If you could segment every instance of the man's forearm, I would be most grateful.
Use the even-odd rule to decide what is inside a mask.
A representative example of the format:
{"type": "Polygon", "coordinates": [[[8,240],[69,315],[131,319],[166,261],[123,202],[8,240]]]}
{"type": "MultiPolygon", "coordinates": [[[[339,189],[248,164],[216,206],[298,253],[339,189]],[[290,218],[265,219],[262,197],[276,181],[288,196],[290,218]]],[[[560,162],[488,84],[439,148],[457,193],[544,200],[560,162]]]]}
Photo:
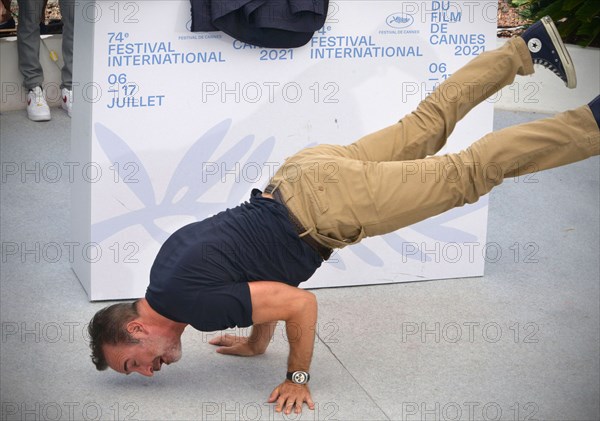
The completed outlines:
{"type": "Polygon", "coordinates": [[[315,333],[315,328],[317,320],[317,304],[316,297],[311,294],[307,294],[305,303],[302,309],[286,322],[286,332],[290,346],[288,362],[288,371],[292,372],[300,370],[305,371],[309,370],[313,352],[315,333]]]}
{"type": "MultiPolygon", "coordinates": [[[[253,308],[252,313],[252,319],[255,324],[269,323],[275,320],[284,320],[286,324],[286,331],[290,348],[288,363],[288,371],[309,370],[314,346],[315,329],[317,318],[317,304],[316,297],[310,292],[278,282],[266,281],[249,282],[249,286],[253,308]]],[[[285,413],[289,414],[293,406],[297,406],[298,412],[305,401],[312,410],[315,406],[311,397],[308,385],[299,385],[286,380],[274,389],[269,397],[268,402],[277,402],[276,411],[280,412],[285,409],[285,413]]]]}
{"type": "Polygon", "coordinates": [[[251,334],[248,339],[249,343],[256,352],[261,354],[265,352],[273,336],[277,323],[277,321],[276,321],[253,325],[251,334]]]}

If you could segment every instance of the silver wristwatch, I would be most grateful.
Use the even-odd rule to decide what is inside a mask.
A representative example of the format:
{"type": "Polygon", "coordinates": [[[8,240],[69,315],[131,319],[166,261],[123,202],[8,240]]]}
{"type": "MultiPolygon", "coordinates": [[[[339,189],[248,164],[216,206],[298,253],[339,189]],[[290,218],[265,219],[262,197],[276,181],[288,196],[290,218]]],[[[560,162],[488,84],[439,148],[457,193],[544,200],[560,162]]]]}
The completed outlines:
{"type": "Polygon", "coordinates": [[[292,382],[296,384],[298,384],[302,385],[308,383],[310,376],[308,372],[304,371],[296,371],[292,372],[287,372],[287,374],[286,378],[292,382]]]}

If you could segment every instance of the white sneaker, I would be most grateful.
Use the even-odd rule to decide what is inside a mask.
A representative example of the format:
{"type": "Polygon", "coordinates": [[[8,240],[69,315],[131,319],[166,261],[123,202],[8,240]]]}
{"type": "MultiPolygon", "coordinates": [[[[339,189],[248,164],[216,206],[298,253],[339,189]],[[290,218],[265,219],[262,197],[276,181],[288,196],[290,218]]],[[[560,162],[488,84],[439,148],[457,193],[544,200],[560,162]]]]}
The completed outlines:
{"type": "Polygon", "coordinates": [[[51,118],[50,109],[48,105],[44,96],[44,93],[41,87],[38,86],[28,92],[27,105],[27,111],[29,119],[33,121],[49,121],[51,118]]]}
{"type": "Polygon", "coordinates": [[[62,92],[61,90],[62,96],[62,107],[67,113],[69,117],[71,117],[73,98],[73,91],[66,88],[62,88],[62,92]]]}

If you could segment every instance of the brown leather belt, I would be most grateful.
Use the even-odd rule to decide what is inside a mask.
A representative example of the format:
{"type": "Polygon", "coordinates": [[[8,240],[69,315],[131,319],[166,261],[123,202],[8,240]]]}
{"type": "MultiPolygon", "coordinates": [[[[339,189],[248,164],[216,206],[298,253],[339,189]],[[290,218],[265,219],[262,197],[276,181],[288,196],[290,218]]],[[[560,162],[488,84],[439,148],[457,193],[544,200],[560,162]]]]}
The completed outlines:
{"type": "MultiPolygon", "coordinates": [[[[296,230],[299,235],[303,234],[307,231],[296,217],[285,204],[282,198],[279,190],[272,191],[273,186],[269,185],[265,190],[265,193],[270,193],[273,197],[274,200],[283,205],[286,206],[288,213],[289,218],[296,230]]],[[[317,251],[324,260],[328,260],[332,254],[333,250],[319,243],[313,238],[309,235],[305,235],[300,237],[303,240],[316,251],[317,251]]]]}

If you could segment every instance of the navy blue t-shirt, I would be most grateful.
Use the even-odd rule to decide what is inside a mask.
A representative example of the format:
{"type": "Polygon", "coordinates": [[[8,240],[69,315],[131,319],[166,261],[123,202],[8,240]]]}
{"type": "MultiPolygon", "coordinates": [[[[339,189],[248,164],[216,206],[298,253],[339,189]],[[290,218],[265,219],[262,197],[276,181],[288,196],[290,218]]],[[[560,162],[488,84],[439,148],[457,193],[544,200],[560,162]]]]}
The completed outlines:
{"type": "Polygon", "coordinates": [[[160,250],[151,269],[150,280],[145,297],[152,308],[160,314],[174,321],[186,323],[201,331],[212,331],[252,325],[252,307],[248,282],[260,280],[277,281],[294,286],[310,278],[323,261],[320,255],[299,237],[287,214],[287,208],[274,200],[262,197],[259,190],[253,189],[250,201],[201,221],[184,226],[169,237],[160,250]]]}

